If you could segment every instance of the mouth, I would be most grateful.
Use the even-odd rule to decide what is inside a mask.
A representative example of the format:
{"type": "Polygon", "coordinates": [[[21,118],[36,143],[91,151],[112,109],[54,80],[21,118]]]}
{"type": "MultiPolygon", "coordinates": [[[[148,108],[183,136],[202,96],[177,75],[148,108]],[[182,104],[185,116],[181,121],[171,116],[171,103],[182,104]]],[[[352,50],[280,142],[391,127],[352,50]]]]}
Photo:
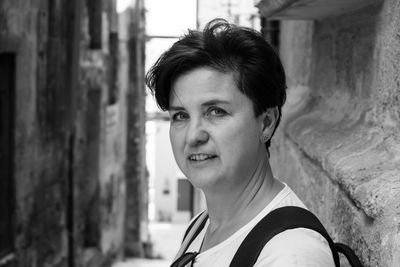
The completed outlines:
{"type": "Polygon", "coordinates": [[[188,158],[190,161],[197,162],[205,161],[211,159],[216,158],[216,155],[204,154],[193,154],[188,157],[188,158]]]}

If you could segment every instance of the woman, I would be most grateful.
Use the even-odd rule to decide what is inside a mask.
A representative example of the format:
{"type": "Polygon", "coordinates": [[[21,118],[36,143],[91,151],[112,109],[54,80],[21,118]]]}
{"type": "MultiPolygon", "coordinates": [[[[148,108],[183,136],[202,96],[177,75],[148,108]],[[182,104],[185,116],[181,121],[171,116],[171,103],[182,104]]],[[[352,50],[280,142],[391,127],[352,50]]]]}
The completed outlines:
{"type": "MultiPolygon", "coordinates": [[[[269,151],[270,141],[280,121],[282,107],[285,100],[285,74],[279,58],[272,47],[265,41],[262,35],[250,29],[234,26],[222,20],[214,20],[209,23],[202,32],[192,30],[165,52],[147,74],[146,83],[154,94],[158,105],[169,112],[171,120],[170,129],[170,139],[177,164],[193,185],[203,191],[206,199],[208,218],[205,225],[184,252],[195,252],[188,266],[205,267],[217,266],[221,267],[229,265],[239,246],[251,229],[267,214],[273,210],[285,206],[306,207],[288,186],[274,177],[269,162],[269,151]]],[[[334,266],[331,252],[325,239],[319,233],[303,228],[296,228],[277,235],[267,243],[261,252],[254,266],[334,266]]],[[[173,266],[181,266],[179,258],[173,266]]]]}

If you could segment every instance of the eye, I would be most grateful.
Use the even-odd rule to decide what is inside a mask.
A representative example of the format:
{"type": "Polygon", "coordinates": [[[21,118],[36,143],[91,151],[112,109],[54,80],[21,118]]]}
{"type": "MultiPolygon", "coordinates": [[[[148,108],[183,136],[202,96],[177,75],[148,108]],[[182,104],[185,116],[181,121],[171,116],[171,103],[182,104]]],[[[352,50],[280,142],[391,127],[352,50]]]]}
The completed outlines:
{"type": "Polygon", "coordinates": [[[216,107],[212,107],[207,111],[207,115],[219,117],[226,115],[227,113],[224,109],[216,107]]]}
{"type": "Polygon", "coordinates": [[[172,121],[183,121],[189,118],[188,114],[184,112],[178,112],[172,115],[172,121]]]}

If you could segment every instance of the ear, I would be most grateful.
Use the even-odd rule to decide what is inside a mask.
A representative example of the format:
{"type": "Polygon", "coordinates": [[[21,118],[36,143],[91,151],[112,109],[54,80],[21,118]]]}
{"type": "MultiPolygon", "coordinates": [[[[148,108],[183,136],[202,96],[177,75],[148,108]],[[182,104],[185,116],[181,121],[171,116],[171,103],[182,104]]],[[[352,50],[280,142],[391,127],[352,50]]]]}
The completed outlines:
{"type": "Polygon", "coordinates": [[[271,138],[276,125],[279,117],[279,109],[276,107],[271,107],[273,108],[269,108],[260,115],[263,116],[262,131],[262,135],[264,139],[264,142],[268,141],[271,138]]]}

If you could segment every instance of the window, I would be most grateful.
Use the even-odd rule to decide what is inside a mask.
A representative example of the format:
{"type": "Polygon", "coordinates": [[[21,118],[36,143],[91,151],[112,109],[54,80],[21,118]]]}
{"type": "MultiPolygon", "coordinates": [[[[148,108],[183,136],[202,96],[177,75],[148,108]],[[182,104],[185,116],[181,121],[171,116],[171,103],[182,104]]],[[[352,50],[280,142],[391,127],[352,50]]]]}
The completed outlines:
{"type": "Polygon", "coordinates": [[[280,26],[280,22],[276,20],[268,20],[263,17],[261,20],[262,33],[276,50],[279,51],[279,44],[280,26]]]}
{"type": "Polygon", "coordinates": [[[86,4],[88,15],[89,20],[88,25],[89,29],[90,41],[89,48],[92,49],[101,49],[102,47],[102,10],[103,4],[102,6],[102,1],[96,0],[86,0],[86,4]]]}
{"type": "Polygon", "coordinates": [[[178,180],[178,195],[177,210],[180,211],[190,211],[192,210],[193,202],[193,187],[189,181],[185,178],[181,178],[179,179],[178,180]]]}
{"type": "Polygon", "coordinates": [[[110,53],[109,58],[109,83],[108,100],[108,104],[111,105],[116,103],[118,99],[118,92],[119,94],[118,87],[118,56],[119,50],[118,45],[118,33],[114,32],[111,32],[109,36],[109,44],[110,50],[109,48],[110,53]]]}
{"type": "Polygon", "coordinates": [[[13,250],[13,227],[14,205],[13,168],[13,154],[14,120],[14,110],[15,74],[15,54],[11,53],[0,53],[0,258],[13,250]]]}

